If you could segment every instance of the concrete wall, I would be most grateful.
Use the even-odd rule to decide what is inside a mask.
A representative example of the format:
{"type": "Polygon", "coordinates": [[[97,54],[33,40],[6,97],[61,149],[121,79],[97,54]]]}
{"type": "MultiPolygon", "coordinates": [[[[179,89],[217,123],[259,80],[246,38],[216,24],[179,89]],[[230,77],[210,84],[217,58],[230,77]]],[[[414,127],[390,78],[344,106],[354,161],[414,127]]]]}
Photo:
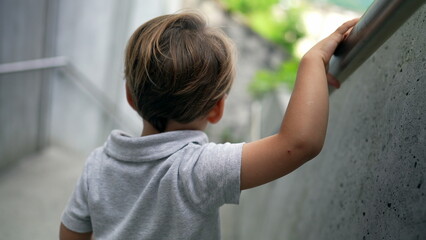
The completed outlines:
{"type": "Polygon", "coordinates": [[[243,192],[240,207],[225,207],[221,213],[229,217],[223,223],[225,239],[426,239],[426,186],[425,181],[426,165],[426,51],[424,29],[426,29],[426,6],[423,6],[343,84],[341,89],[334,92],[330,99],[331,108],[329,128],[324,149],[318,157],[282,179],[253,190],[243,192]]]}
{"type": "MultiPolygon", "coordinates": [[[[45,91],[42,87],[45,83],[44,79],[45,73],[41,72],[34,73],[23,72],[0,75],[0,166],[5,165],[34,151],[43,145],[41,132],[44,128],[43,119],[45,115],[44,109],[42,105],[45,91]]],[[[47,8],[47,0],[37,0],[33,1],[17,0],[1,0],[0,5],[0,64],[3,63],[33,59],[44,57],[48,52],[45,45],[48,30],[46,22],[48,17],[47,8]],[[22,9],[31,9],[31,11],[22,11],[22,9]]]]}
{"type": "Polygon", "coordinates": [[[63,146],[79,151],[87,152],[103,142],[111,129],[116,128],[118,123],[111,120],[107,113],[99,105],[89,92],[78,86],[78,80],[86,80],[105,97],[102,104],[110,103],[109,110],[114,115],[118,115],[120,100],[123,96],[122,65],[124,46],[129,29],[131,1],[118,1],[108,0],[106,1],[59,1],[58,12],[58,29],[56,41],[57,45],[56,50],[58,56],[66,56],[69,60],[78,75],[59,73],[55,75],[53,80],[51,122],[50,143],[63,146]]]}
{"type": "Polygon", "coordinates": [[[128,107],[124,96],[123,63],[124,48],[127,40],[131,34],[139,25],[153,17],[169,12],[175,12],[181,1],[164,0],[160,1],[134,0],[117,1],[113,0],[70,1],[66,0],[0,0],[0,64],[62,55],[68,59],[72,67],[65,71],[57,69],[0,74],[0,167],[41,149],[46,146],[52,144],[66,147],[82,153],[86,153],[102,143],[112,129],[119,128],[136,135],[141,133],[142,123],[138,116],[128,107]],[[89,91],[83,86],[91,86],[89,91]],[[102,105],[107,106],[108,110],[103,109],[102,105]]]}

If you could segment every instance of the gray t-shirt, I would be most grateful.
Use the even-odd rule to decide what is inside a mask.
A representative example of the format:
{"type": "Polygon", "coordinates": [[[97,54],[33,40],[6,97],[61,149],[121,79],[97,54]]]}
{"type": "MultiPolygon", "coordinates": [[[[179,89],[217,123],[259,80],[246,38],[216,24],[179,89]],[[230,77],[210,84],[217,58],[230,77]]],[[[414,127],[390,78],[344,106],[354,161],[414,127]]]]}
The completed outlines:
{"type": "Polygon", "coordinates": [[[208,137],[201,131],[175,131],[141,137],[131,137],[120,131],[114,129],[103,147],[95,149],[87,160],[82,175],[62,216],[62,223],[71,230],[77,232],[93,232],[95,239],[220,239],[219,214],[219,207],[226,203],[238,204],[240,193],[240,177],[242,144],[220,144],[208,143],[208,137]]]}

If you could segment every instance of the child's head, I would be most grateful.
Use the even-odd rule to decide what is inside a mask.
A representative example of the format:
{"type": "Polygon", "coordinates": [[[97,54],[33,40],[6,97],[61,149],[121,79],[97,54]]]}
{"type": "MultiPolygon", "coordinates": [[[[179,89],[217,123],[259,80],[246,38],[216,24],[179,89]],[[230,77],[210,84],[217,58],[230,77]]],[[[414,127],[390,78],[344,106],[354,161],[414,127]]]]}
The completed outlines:
{"type": "Polygon", "coordinates": [[[136,111],[147,121],[160,132],[164,131],[170,119],[180,123],[187,123],[205,116],[215,105],[222,98],[229,92],[234,78],[234,55],[231,41],[218,29],[207,27],[205,21],[200,15],[193,13],[181,13],[157,17],[140,26],[133,34],[128,42],[125,58],[125,73],[126,83],[136,111]]]}

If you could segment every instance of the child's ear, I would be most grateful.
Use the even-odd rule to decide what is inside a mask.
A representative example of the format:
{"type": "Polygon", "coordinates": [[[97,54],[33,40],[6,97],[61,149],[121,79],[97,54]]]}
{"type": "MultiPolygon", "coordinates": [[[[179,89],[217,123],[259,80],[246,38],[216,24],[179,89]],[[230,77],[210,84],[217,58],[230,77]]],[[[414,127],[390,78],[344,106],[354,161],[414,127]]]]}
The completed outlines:
{"type": "Polygon", "coordinates": [[[136,108],[136,106],[133,99],[132,95],[128,86],[126,82],[125,86],[126,92],[126,97],[127,101],[132,108],[136,111],[137,111],[136,108]]]}
{"type": "Polygon", "coordinates": [[[214,124],[220,121],[223,115],[224,111],[225,104],[225,100],[226,96],[224,96],[216,103],[212,110],[208,113],[207,118],[208,122],[214,124]]]}

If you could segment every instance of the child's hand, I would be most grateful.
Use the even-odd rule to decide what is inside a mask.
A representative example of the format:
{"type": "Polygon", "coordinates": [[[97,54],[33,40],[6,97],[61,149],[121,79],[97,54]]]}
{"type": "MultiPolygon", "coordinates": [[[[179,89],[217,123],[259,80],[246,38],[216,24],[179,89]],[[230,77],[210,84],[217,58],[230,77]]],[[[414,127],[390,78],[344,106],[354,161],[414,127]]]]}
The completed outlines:
{"type": "MultiPolygon", "coordinates": [[[[349,34],[353,27],[360,19],[353,19],[343,24],[334,32],[329,36],[318,43],[310,50],[304,56],[308,58],[312,57],[315,58],[320,57],[324,64],[326,71],[328,68],[328,64],[332,56],[340,42],[344,40],[349,34]]],[[[327,78],[328,84],[336,88],[340,88],[340,82],[330,74],[327,73],[327,78]]]]}
{"type": "Polygon", "coordinates": [[[318,43],[312,48],[307,52],[305,56],[314,55],[321,57],[323,61],[325,66],[327,66],[332,56],[340,42],[344,40],[349,34],[354,25],[360,20],[358,18],[346,22],[343,24],[334,32],[329,36],[318,43]]]}

